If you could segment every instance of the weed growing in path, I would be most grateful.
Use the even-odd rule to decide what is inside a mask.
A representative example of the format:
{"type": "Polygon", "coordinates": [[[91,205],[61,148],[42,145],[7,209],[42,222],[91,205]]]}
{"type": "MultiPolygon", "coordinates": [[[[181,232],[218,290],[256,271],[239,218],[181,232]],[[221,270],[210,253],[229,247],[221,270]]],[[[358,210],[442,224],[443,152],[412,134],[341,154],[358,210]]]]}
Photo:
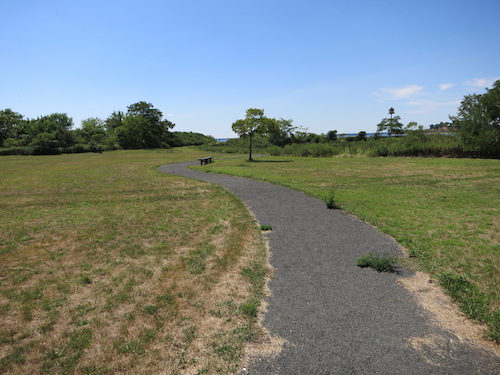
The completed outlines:
{"type": "Polygon", "coordinates": [[[397,258],[389,255],[382,255],[371,253],[363,256],[358,259],[357,264],[360,268],[369,267],[379,272],[394,272],[397,265],[397,258]]]}
{"type": "Polygon", "coordinates": [[[328,209],[338,209],[342,208],[340,206],[337,202],[335,196],[335,191],[334,189],[330,189],[326,196],[325,201],[326,205],[328,209]]]}

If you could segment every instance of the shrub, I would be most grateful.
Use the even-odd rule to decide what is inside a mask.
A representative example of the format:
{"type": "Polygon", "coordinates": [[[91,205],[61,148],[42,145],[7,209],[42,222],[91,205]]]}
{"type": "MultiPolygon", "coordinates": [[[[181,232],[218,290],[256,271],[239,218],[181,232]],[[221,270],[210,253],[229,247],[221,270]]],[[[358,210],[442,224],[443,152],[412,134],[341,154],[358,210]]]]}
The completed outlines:
{"type": "Polygon", "coordinates": [[[65,154],[93,152],[100,152],[114,150],[120,148],[116,145],[88,144],[76,144],[71,146],[63,148],[42,149],[38,147],[33,146],[2,148],[0,148],[0,156],[7,155],[52,155],[65,154]]]}
{"type": "Polygon", "coordinates": [[[0,148],[0,156],[9,155],[32,155],[34,150],[33,147],[11,147],[9,148],[0,148]]]}
{"type": "Polygon", "coordinates": [[[268,153],[273,156],[278,156],[282,155],[283,150],[284,149],[278,146],[275,145],[270,147],[267,150],[268,153]]]}
{"type": "Polygon", "coordinates": [[[295,143],[295,144],[286,145],[285,147],[281,148],[277,146],[268,147],[267,152],[274,156],[285,155],[305,157],[311,156],[314,157],[328,157],[336,155],[340,153],[338,145],[334,144],[320,143],[311,143],[299,144],[295,143]]]}

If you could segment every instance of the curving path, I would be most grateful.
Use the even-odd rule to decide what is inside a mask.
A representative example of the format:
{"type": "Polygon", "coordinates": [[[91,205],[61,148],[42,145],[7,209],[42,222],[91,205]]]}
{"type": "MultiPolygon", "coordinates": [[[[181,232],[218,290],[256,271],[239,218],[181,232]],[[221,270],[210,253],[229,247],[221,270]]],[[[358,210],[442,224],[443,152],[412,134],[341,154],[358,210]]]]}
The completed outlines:
{"type": "Polygon", "coordinates": [[[270,224],[273,229],[269,236],[271,255],[270,261],[276,272],[269,285],[272,295],[268,300],[268,308],[263,325],[275,334],[288,341],[283,351],[274,358],[254,358],[248,368],[241,370],[238,374],[286,375],[347,374],[500,374],[500,358],[491,353],[461,342],[456,336],[433,325],[429,314],[418,305],[412,295],[396,282],[402,275],[382,273],[356,267],[357,259],[368,252],[402,254],[395,241],[368,225],[338,210],[327,210],[324,202],[276,185],[247,179],[192,170],[187,168],[195,162],[162,166],[160,171],[219,184],[232,192],[245,202],[261,224],[270,224]],[[415,338],[421,338],[418,350],[408,343],[415,338]],[[428,345],[428,338],[439,339],[428,345]]]}

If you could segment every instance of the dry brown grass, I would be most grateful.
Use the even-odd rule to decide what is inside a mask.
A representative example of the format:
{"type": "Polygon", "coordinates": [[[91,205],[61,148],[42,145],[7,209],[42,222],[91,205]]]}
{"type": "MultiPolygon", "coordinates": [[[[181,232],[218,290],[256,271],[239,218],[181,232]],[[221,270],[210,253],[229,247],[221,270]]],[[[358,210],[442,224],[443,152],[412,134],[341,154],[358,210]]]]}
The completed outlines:
{"type": "MultiPolygon", "coordinates": [[[[436,281],[432,280],[426,273],[420,272],[416,272],[413,276],[399,279],[399,283],[405,287],[415,297],[418,304],[431,314],[433,323],[437,326],[447,331],[452,333],[459,343],[465,343],[471,346],[485,349],[495,354],[500,357],[500,347],[496,344],[483,338],[488,330],[486,326],[471,320],[466,317],[450,299],[439,286],[436,281]]],[[[439,355],[440,351],[444,351],[449,343],[444,337],[435,335],[424,337],[415,337],[409,340],[409,345],[424,355],[427,349],[432,349],[434,356],[439,355]]]]}
{"type": "Polygon", "coordinates": [[[246,346],[267,340],[255,315],[246,313],[240,306],[264,296],[264,280],[267,273],[267,250],[258,226],[241,202],[221,188],[209,184],[160,174],[154,166],[199,157],[195,152],[167,153],[148,151],[106,153],[99,155],[70,155],[24,158],[10,157],[0,158],[0,165],[5,173],[0,185],[1,224],[0,303],[0,372],[7,374],[208,374],[236,372],[244,359],[246,346]]]}

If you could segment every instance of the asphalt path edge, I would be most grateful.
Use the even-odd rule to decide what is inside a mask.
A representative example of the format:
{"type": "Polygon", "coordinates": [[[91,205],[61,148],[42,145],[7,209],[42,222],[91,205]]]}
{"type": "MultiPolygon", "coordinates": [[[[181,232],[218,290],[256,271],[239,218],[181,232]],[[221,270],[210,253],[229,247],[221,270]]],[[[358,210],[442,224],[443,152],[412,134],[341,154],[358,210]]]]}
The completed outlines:
{"type": "Polygon", "coordinates": [[[274,356],[254,355],[237,374],[424,374],[499,374],[500,363],[497,345],[469,339],[478,331],[455,331],[457,327],[469,326],[470,322],[461,315],[425,274],[401,269],[399,273],[387,274],[357,267],[356,259],[367,252],[384,253],[401,256],[403,250],[393,239],[354,217],[339,210],[327,210],[324,202],[278,185],[248,179],[188,169],[195,161],[161,166],[158,171],[219,184],[240,198],[261,224],[271,224],[274,230],[267,235],[270,251],[270,262],[276,274],[268,284],[272,294],[267,300],[267,310],[262,325],[274,336],[285,340],[283,350],[274,356]],[[437,305],[441,310],[433,310],[429,305],[437,305]]]}

